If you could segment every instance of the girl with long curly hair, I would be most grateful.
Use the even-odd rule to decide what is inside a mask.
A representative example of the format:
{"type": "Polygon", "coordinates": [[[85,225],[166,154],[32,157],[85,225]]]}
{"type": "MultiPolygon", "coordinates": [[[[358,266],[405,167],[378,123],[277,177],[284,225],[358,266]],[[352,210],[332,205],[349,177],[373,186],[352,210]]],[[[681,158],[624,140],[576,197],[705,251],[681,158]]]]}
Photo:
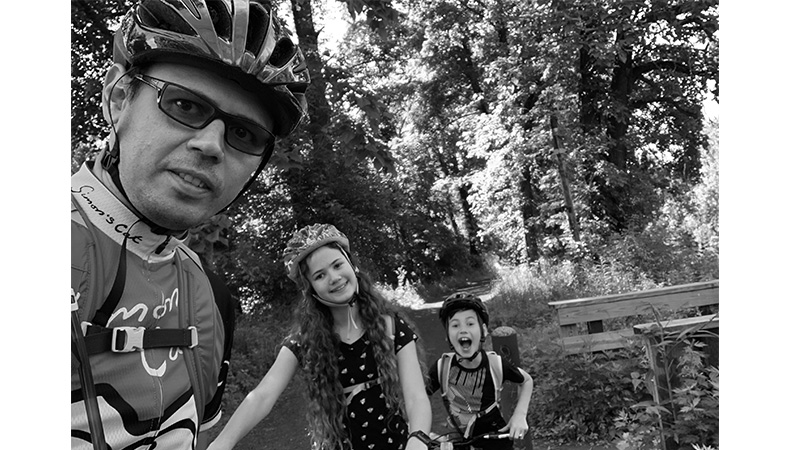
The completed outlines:
{"type": "Polygon", "coordinates": [[[353,262],[347,237],[332,225],[316,224],[301,229],[290,239],[284,252],[284,260],[289,276],[301,290],[300,301],[296,308],[292,332],[285,340],[273,365],[256,388],[247,395],[209,450],[230,449],[268,414],[298,368],[306,382],[309,405],[307,412],[312,444],[314,450],[425,450],[431,423],[431,410],[417,353],[416,335],[410,326],[377,291],[368,277],[353,262]]]}

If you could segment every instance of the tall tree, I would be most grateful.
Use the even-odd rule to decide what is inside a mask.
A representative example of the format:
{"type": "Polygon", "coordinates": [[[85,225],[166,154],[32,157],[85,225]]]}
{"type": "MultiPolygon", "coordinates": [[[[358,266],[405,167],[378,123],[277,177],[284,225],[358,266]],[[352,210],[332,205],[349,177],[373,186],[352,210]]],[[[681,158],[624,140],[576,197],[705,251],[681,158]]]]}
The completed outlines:
{"type": "Polygon", "coordinates": [[[576,76],[568,76],[564,81],[575,85],[580,103],[579,125],[583,133],[604,137],[602,158],[612,165],[604,171],[589,171],[599,193],[593,202],[594,212],[610,221],[616,229],[623,229],[637,201],[629,196],[630,186],[650,155],[661,157],[667,155],[675,175],[695,179],[699,173],[698,151],[702,143],[702,105],[710,84],[716,96],[718,80],[717,0],[662,0],[654,1],[628,0],[608,2],[558,0],[552,3],[545,20],[554,36],[558,36],[558,50],[575,56],[576,76]],[[635,155],[634,149],[644,154],[645,158],[635,155]]]}

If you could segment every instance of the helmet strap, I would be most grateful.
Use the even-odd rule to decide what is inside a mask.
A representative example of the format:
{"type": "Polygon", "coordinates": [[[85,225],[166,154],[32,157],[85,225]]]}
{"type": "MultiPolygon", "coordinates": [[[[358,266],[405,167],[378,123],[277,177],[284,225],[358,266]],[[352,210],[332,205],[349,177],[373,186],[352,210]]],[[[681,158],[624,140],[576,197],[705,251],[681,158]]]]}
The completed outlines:
{"type": "Polygon", "coordinates": [[[472,356],[468,357],[462,357],[458,356],[456,359],[458,363],[459,362],[465,361],[470,362],[474,360],[481,353],[481,349],[479,348],[472,356]]]}
{"type": "MultiPolygon", "coordinates": [[[[348,309],[348,317],[349,321],[348,326],[348,337],[350,334],[351,330],[351,326],[357,330],[360,328],[357,325],[354,320],[353,314],[354,308],[354,300],[350,300],[352,301],[347,304],[349,304],[348,309]]],[[[355,295],[354,298],[355,300],[355,295]]]]}
{"type": "Polygon", "coordinates": [[[355,295],[359,295],[359,280],[358,276],[360,272],[358,268],[353,263],[347,253],[341,245],[337,241],[335,244],[339,249],[347,261],[351,266],[355,274],[356,278],[355,294],[351,302],[355,302],[355,295]]]}
{"type": "MultiPolygon", "coordinates": [[[[354,317],[355,304],[357,300],[355,293],[354,296],[347,302],[348,308],[348,327],[347,336],[349,337],[351,334],[353,329],[358,330],[360,329],[356,323],[354,317]]],[[[331,307],[336,307],[341,305],[324,300],[316,294],[311,295],[318,301],[324,305],[331,307]]]]}

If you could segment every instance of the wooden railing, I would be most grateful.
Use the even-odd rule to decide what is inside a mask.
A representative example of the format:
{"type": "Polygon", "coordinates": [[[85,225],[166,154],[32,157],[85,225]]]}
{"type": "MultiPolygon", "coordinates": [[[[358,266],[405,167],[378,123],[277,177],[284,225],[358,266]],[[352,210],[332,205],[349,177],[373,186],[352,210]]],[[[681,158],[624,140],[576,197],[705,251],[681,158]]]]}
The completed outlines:
{"type": "Polygon", "coordinates": [[[604,321],[617,318],[648,314],[666,309],[672,311],[695,307],[707,307],[719,304],[719,280],[715,280],[629,293],[551,302],[549,304],[555,311],[560,326],[559,331],[561,343],[566,353],[571,354],[615,349],[625,347],[634,337],[634,327],[606,331],[604,321]]]}

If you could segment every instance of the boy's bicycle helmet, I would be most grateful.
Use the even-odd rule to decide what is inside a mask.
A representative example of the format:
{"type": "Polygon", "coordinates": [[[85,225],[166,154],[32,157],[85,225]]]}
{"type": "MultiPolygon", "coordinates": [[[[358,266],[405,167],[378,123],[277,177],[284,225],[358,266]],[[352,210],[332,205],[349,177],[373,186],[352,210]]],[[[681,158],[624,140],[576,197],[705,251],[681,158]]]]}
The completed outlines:
{"type": "Polygon", "coordinates": [[[332,225],[326,224],[313,224],[305,227],[297,231],[288,242],[283,254],[283,259],[289,278],[296,282],[299,282],[299,263],[308,255],[317,249],[327,244],[332,243],[338,244],[349,261],[349,257],[346,252],[350,252],[349,241],[346,236],[332,225]]]}
{"type": "Polygon", "coordinates": [[[488,311],[481,299],[477,296],[469,293],[456,293],[447,297],[443,303],[439,313],[440,320],[445,328],[447,328],[447,323],[451,316],[459,311],[466,310],[472,310],[476,312],[484,325],[488,326],[489,318],[488,311]]]}

